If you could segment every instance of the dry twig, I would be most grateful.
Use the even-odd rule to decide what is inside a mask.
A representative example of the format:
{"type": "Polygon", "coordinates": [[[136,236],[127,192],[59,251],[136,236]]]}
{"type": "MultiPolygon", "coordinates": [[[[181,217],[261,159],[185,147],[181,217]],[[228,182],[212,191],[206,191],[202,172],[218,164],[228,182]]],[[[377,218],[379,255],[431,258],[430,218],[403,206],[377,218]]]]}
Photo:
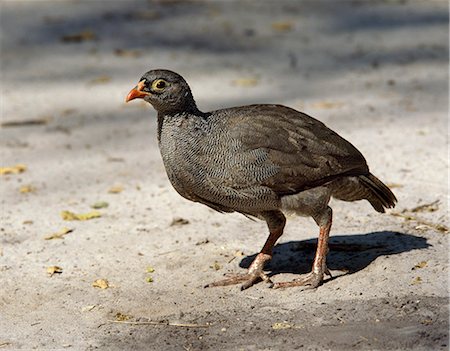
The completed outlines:
{"type": "Polygon", "coordinates": [[[162,322],[151,321],[145,322],[131,321],[109,320],[108,321],[108,322],[113,323],[125,324],[134,325],[140,325],[171,326],[177,327],[194,328],[207,328],[211,325],[207,324],[196,324],[184,323],[162,322]]]}

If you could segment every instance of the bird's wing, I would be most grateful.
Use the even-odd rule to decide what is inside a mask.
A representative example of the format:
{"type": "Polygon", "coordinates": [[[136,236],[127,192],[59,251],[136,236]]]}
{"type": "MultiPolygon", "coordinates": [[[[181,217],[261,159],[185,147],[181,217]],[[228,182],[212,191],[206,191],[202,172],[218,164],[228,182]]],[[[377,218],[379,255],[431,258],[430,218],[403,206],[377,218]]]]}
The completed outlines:
{"type": "MultiPolygon", "coordinates": [[[[231,125],[230,134],[231,140],[239,140],[242,144],[242,154],[254,167],[251,174],[247,174],[247,179],[253,175],[253,182],[268,187],[280,196],[297,193],[301,191],[321,185],[338,177],[346,175],[359,175],[368,173],[368,167],[362,154],[350,143],[328,128],[321,122],[307,115],[290,108],[278,105],[252,105],[234,109],[228,113],[227,124],[231,125]]],[[[234,172],[234,184],[241,184],[242,175],[234,172]]]]}

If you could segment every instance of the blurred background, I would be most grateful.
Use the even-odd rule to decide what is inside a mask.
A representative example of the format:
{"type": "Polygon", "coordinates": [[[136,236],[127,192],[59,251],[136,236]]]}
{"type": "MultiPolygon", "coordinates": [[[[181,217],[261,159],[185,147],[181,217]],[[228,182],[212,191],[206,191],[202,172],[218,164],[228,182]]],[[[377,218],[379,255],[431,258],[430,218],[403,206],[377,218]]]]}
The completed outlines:
{"type": "Polygon", "coordinates": [[[162,67],[177,71],[186,76],[205,109],[232,104],[286,101],[297,104],[314,99],[336,99],[350,93],[365,90],[353,100],[370,99],[374,88],[383,83],[387,94],[408,96],[414,94],[420,84],[434,94],[446,95],[447,78],[445,72],[438,77],[426,76],[423,65],[441,65],[448,60],[446,29],[448,18],[446,1],[258,1],[111,1],[72,1],[2,1],[2,82],[3,104],[2,117],[14,118],[41,105],[50,105],[45,112],[55,115],[60,107],[94,109],[99,106],[116,111],[123,99],[123,93],[147,70],[162,67]],[[22,99],[20,104],[15,101],[14,91],[18,82],[22,82],[20,89],[33,89],[33,99],[22,99]],[[39,97],[44,91],[53,90],[54,98],[51,104],[39,97]],[[406,82],[402,73],[414,68],[417,75],[406,82]]]}

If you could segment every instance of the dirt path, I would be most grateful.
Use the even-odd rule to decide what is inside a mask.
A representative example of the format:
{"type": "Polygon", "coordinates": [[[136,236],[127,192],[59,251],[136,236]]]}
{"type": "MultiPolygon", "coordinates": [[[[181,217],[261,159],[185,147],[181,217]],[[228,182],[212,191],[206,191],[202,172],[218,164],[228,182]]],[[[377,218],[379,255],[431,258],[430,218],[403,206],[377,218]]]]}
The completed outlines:
{"type": "MultiPolygon", "coordinates": [[[[446,1],[327,1],[243,3],[211,2],[137,2],[67,1],[62,2],[2,1],[0,6],[1,48],[1,167],[26,165],[22,173],[1,175],[0,282],[0,349],[149,350],[390,350],[448,350],[448,155],[446,150],[448,125],[448,6],[446,1]],[[249,103],[268,102],[286,104],[320,119],[359,148],[366,157],[373,173],[392,186],[399,200],[397,208],[382,216],[374,212],[368,204],[333,201],[334,219],[329,265],[334,277],[313,292],[297,289],[273,290],[262,284],[242,292],[236,287],[206,289],[202,286],[228,272],[243,271],[263,244],[267,234],[264,223],[251,221],[238,214],[222,215],[182,199],[169,184],[157,149],[155,111],[141,103],[124,105],[124,96],[146,70],[159,67],[176,70],[189,80],[199,107],[205,110],[249,103]],[[99,202],[101,217],[83,221],[62,220],[61,212],[90,213],[99,202]],[[54,239],[43,238],[66,227],[73,230],[54,239]],[[109,288],[92,287],[94,280],[107,279],[109,288]],[[62,272],[47,273],[48,267],[58,266],[62,272]]],[[[311,219],[291,217],[268,270],[275,281],[291,280],[309,271],[318,229],[311,219]]]]}

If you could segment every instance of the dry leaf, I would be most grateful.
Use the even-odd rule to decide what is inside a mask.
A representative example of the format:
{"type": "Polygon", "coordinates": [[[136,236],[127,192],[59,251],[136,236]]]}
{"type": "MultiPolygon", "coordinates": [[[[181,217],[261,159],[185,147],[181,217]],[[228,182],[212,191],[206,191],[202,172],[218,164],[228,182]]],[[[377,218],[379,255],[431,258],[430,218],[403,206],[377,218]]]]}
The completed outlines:
{"type": "Polygon", "coordinates": [[[36,188],[34,186],[30,185],[24,185],[20,187],[19,190],[20,193],[31,193],[36,191],[36,188]]]}
{"type": "Polygon", "coordinates": [[[422,282],[421,276],[420,278],[419,276],[415,278],[411,283],[411,285],[415,285],[423,283],[422,282]]]}
{"type": "Polygon", "coordinates": [[[257,85],[259,81],[258,80],[257,78],[253,78],[249,77],[247,78],[239,78],[232,81],[233,85],[244,87],[252,87],[257,85]]]}
{"type": "Polygon", "coordinates": [[[97,279],[99,280],[95,280],[92,285],[94,287],[102,289],[106,289],[109,288],[109,282],[105,279],[97,279]]]}
{"type": "Polygon", "coordinates": [[[445,226],[447,225],[441,224],[434,224],[433,228],[434,227],[437,230],[443,233],[448,233],[449,231],[449,227],[445,226]]]}
{"type": "Polygon", "coordinates": [[[17,164],[17,165],[9,167],[0,167],[0,175],[11,174],[16,174],[23,173],[27,168],[25,165],[21,164],[17,164]]]}
{"type": "Polygon", "coordinates": [[[273,30],[280,32],[284,32],[291,31],[294,27],[294,23],[290,21],[279,21],[277,22],[273,22],[272,25],[271,24],[273,30]]]}
{"type": "Polygon", "coordinates": [[[14,120],[2,122],[0,125],[3,127],[15,127],[26,126],[43,125],[48,123],[50,119],[51,118],[36,118],[38,119],[18,120],[14,120]]]}
{"type": "Polygon", "coordinates": [[[272,329],[275,330],[289,329],[293,326],[287,323],[285,323],[277,322],[272,325],[272,329]]]}
{"type": "Polygon", "coordinates": [[[62,211],[61,214],[62,219],[68,221],[79,220],[83,221],[101,217],[101,213],[98,211],[92,211],[87,213],[79,214],[74,213],[69,211],[62,211]]]}
{"type": "Polygon", "coordinates": [[[433,201],[433,202],[421,205],[415,207],[408,211],[415,213],[416,212],[434,212],[438,210],[439,208],[439,200],[438,200],[433,201]]]}
{"type": "Polygon", "coordinates": [[[112,187],[108,190],[108,194],[109,193],[115,194],[120,193],[124,190],[123,186],[119,185],[117,185],[112,187]]]}
{"type": "Polygon", "coordinates": [[[146,268],[146,272],[149,273],[154,273],[155,271],[155,269],[153,267],[149,266],[146,268]]]}
{"type": "Polygon", "coordinates": [[[329,109],[336,108],[340,107],[344,105],[344,103],[340,102],[325,101],[321,101],[311,104],[312,109],[313,108],[320,109],[329,109]]]}
{"type": "Polygon", "coordinates": [[[82,312],[88,312],[92,310],[97,306],[95,305],[88,305],[90,306],[86,306],[81,309],[82,312]]]}
{"type": "Polygon", "coordinates": [[[60,38],[64,42],[79,42],[95,40],[96,38],[95,33],[90,30],[84,30],[84,31],[77,33],[65,35],[60,38]]]}
{"type": "Polygon", "coordinates": [[[54,275],[56,273],[60,274],[61,272],[62,274],[63,269],[61,267],[57,266],[49,266],[51,267],[47,267],[47,272],[50,276],[50,277],[54,275]]]}
{"type": "Polygon", "coordinates": [[[414,221],[418,223],[417,229],[423,228],[423,226],[425,226],[436,229],[438,231],[444,233],[448,233],[450,228],[443,224],[429,222],[420,218],[416,217],[416,216],[411,214],[407,214],[407,212],[411,210],[406,209],[401,212],[395,212],[393,211],[388,213],[392,216],[403,218],[406,221],[414,221]]]}
{"type": "Polygon", "coordinates": [[[207,238],[204,239],[199,241],[194,244],[197,246],[209,243],[209,239],[207,238]]]}
{"type": "Polygon", "coordinates": [[[175,217],[170,224],[170,226],[179,226],[186,225],[190,223],[189,220],[179,217],[175,217]]]}
{"type": "Polygon", "coordinates": [[[122,57],[129,57],[136,58],[142,56],[142,52],[140,50],[122,49],[117,49],[114,51],[115,55],[122,57]]]}
{"type": "Polygon", "coordinates": [[[62,116],[68,116],[73,114],[77,112],[78,110],[74,108],[68,108],[61,111],[61,113],[62,116]]]}
{"type": "Polygon", "coordinates": [[[115,319],[117,321],[126,321],[131,319],[132,317],[133,316],[126,315],[119,312],[117,314],[116,312],[115,319]]]}
{"type": "Polygon", "coordinates": [[[90,206],[93,207],[91,208],[98,209],[106,208],[110,205],[107,202],[103,201],[98,201],[100,202],[96,202],[90,206]]]}
{"type": "Polygon", "coordinates": [[[417,264],[412,268],[413,270],[418,269],[420,269],[426,267],[428,263],[426,262],[428,261],[421,261],[421,262],[417,264]]]}
{"type": "Polygon", "coordinates": [[[62,239],[65,235],[74,231],[74,228],[70,228],[64,227],[59,231],[49,235],[43,238],[46,240],[58,239],[62,239]]]}
{"type": "Polygon", "coordinates": [[[218,263],[220,262],[215,261],[213,265],[209,267],[217,271],[218,270],[219,270],[223,267],[218,263]]]}
{"type": "Polygon", "coordinates": [[[103,76],[99,76],[89,81],[89,84],[105,84],[111,81],[111,77],[106,75],[101,75],[103,76]]]}
{"type": "Polygon", "coordinates": [[[272,325],[272,329],[275,330],[292,329],[302,329],[305,327],[302,325],[293,325],[286,322],[277,322],[272,325]]]}

